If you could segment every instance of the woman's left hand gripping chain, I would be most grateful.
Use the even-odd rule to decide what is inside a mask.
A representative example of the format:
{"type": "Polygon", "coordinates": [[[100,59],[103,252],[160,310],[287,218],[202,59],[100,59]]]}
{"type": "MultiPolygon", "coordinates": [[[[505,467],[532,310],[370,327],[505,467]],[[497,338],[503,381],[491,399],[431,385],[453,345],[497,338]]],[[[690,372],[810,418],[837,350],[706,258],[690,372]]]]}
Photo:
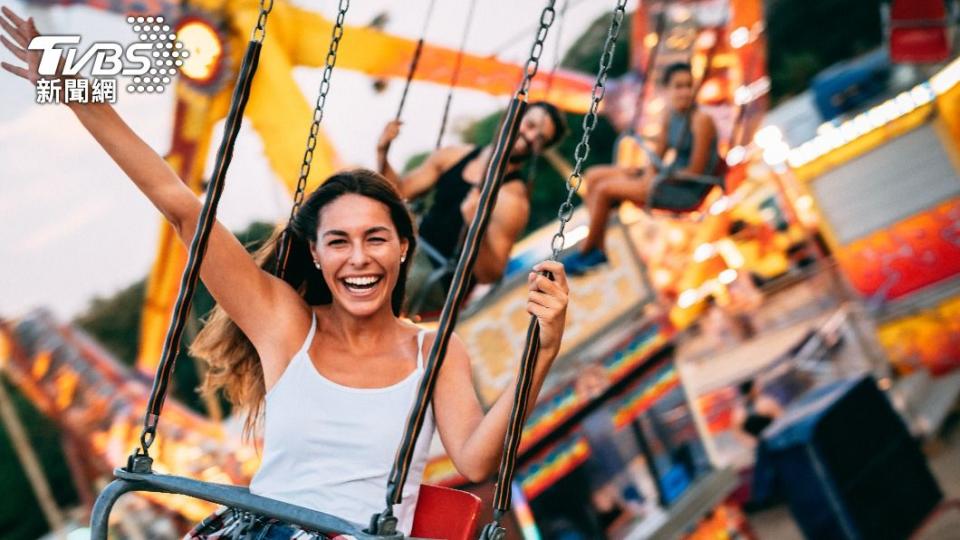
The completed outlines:
{"type": "Polygon", "coordinates": [[[527,308],[528,312],[537,317],[540,327],[540,338],[541,354],[548,354],[553,358],[558,353],[565,325],[567,307],[569,296],[569,289],[566,275],[562,263],[555,261],[544,261],[533,267],[533,271],[528,275],[528,286],[529,290],[527,308]],[[552,277],[542,276],[542,272],[548,272],[552,277]]]}

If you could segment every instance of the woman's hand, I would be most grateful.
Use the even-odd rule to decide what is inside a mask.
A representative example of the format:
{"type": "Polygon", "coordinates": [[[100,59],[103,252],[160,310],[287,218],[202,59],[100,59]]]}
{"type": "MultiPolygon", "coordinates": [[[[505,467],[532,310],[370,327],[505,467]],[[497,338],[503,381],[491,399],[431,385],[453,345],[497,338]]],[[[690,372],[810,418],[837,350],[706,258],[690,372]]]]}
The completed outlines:
{"type": "Polygon", "coordinates": [[[559,350],[565,324],[569,290],[566,275],[562,264],[556,261],[544,261],[534,266],[528,278],[529,289],[527,311],[538,318],[540,329],[541,352],[546,352],[556,356],[559,350]],[[552,274],[552,280],[539,272],[548,272],[552,274]]]}
{"type": "MultiPolygon", "coordinates": [[[[4,31],[0,36],[0,42],[17,58],[26,63],[25,67],[15,66],[4,62],[0,63],[3,69],[23,78],[36,85],[40,77],[38,69],[43,51],[34,51],[27,48],[32,39],[40,35],[36,28],[32,17],[25,20],[5,6],[1,8],[3,15],[0,19],[0,25],[4,31]]],[[[59,74],[63,65],[63,58],[57,71],[59,74]]]]}

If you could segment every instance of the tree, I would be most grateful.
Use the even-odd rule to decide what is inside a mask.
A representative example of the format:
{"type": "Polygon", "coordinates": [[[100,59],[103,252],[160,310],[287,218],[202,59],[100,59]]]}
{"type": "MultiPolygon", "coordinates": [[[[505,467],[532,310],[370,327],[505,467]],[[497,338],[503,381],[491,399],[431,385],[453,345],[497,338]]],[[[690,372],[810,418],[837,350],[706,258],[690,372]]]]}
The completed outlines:
{"type": "MultiPolygon", "coordinates": [[[[0,506],[0,533],[5,540],[34,540],[50,530],[40,509],[27,478],[20,464],[6,430],[0,424],[0,484],[3,490],[3,502],[0,506]]],[[[28,433],[28,437],[38,456],[47,479],[54,490],[54,496],[59,507],[63,508],[77,505],[78,498],[61,446],[60,434],[54,423],[45,417],[15,388],[4,380],[0,380],[0,384],[5,385],[12,398],[13,404],[28,433]]]]}
{"type": "MultiPolygon", "coordinates": [[[[566,179],[541,158],[527,170],[531,185],[531,215],[524,235],[532,232],[556,219],[558,207],[567,197],[566,179]]],[[[597,72],[600,52],[607,35],[611,14],[607,13],[596,18],[565,54],[560,65],[565,68],[586,73],[597,72]]],[[[591,150],[584,166],[610,162],[617,134],[609,122],[601,116],[591,136],[590,145],[591,150]]],[[[462,135],[466,142],[477,145],[491,144],[504,111],[500,110],[469,125],[462,135]]],[[[570,162],[583,133],[582,123],[584,115],[565,113],[565,118],[570,129],[568,135],[554,150],[570,162]]],[[[629,68],[629,52],[625,42],[630,33],[630,19],[629,15],[620,29],[619,45],[616,49],[608,75],[611,79],[624,75],[629,68]]],[[[538,77],[548,77],[548,70],[542,66],[538,77]]]]}
{"type": "Polygon", "coordinates": [[[882,27],[880,15],[881,0],[765,0],[769,71],[771,78],[771,97],[774,103],[805,91],[816,74],[835,63],[864,54],[882,44],[882,27]]]}

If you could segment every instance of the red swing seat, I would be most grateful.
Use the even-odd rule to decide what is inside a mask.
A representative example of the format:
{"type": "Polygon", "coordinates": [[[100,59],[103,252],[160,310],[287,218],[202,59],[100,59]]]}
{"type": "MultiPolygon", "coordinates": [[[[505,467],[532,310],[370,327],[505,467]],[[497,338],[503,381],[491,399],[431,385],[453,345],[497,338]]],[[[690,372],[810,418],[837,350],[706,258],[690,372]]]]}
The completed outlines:
{"type": "Polygon", "coordinates": [[[420,488],[411,536],[419,538],[426,538],[452,540],[471,540],[475,538],[480,515],[481,499],[474,494],[440,486],[423,484],[420,488]]]}
{"type": "Polygon", "coordinates": [[[896,63],[935,63],[950,59],[951,49],[948,14],[944,0],[893,0],[889,13],[889,43],[891,60],[896,63]]]}
{"type": "MultiPolygon", "coordinates": [[[[729,170],[726,160],[720,157],[714,169],[701,175],[691,175],[690,179],[676,178],[679,182],[712,184],[692,206],[684,208],[659,208],[653,204],[653,198],[649,199],[645,209],[650,215],[674,218],[683,218],[689,214],[702,211],[711,203],[718,198],[718,193],[728,191],[725,179],[729,170]],[[708,182],[709,179],[720,179],[718,183],[708,182]]],[[[663,165],[639,134],[624,133],[615,141],[614,163],[618,166],[638,173],[647,167],[659,167],[663,165]]]]}

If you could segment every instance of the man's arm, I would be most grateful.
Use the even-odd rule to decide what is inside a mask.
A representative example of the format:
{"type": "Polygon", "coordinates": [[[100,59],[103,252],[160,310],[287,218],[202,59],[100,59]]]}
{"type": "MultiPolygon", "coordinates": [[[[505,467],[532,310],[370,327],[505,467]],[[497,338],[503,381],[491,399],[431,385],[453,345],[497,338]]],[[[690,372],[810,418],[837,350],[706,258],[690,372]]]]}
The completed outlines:
{"type": "MultiPolygon", "coordinates": [[[[526,187],[517,183],[511,183],[501,188],[486,232],[481,241],[480,249],[474,271],[474,275],[479,283],[492,283],[500,279],[509,260],[510,253],[516,240],[527,224],[530,210],[526,187]]],[[[473,189],[460,207],[465,222],[471,222],[477,210],[479,201],[479,190],[473,189]]]]}
{"type": "Polygon", "coordinates": [[[398,134],[400,125],[399,121],[391,121],[386,125],[378,143],[377,150],[378,166],[381,174],[397,188],[404,199],[413,199],[427,191],[436,183],[446,166],[449,149],[442,149],[431,153],[422,164],[406,175],[401,177],[395,170],[389,162],[388,155],[391,144],[398,134]]]}

